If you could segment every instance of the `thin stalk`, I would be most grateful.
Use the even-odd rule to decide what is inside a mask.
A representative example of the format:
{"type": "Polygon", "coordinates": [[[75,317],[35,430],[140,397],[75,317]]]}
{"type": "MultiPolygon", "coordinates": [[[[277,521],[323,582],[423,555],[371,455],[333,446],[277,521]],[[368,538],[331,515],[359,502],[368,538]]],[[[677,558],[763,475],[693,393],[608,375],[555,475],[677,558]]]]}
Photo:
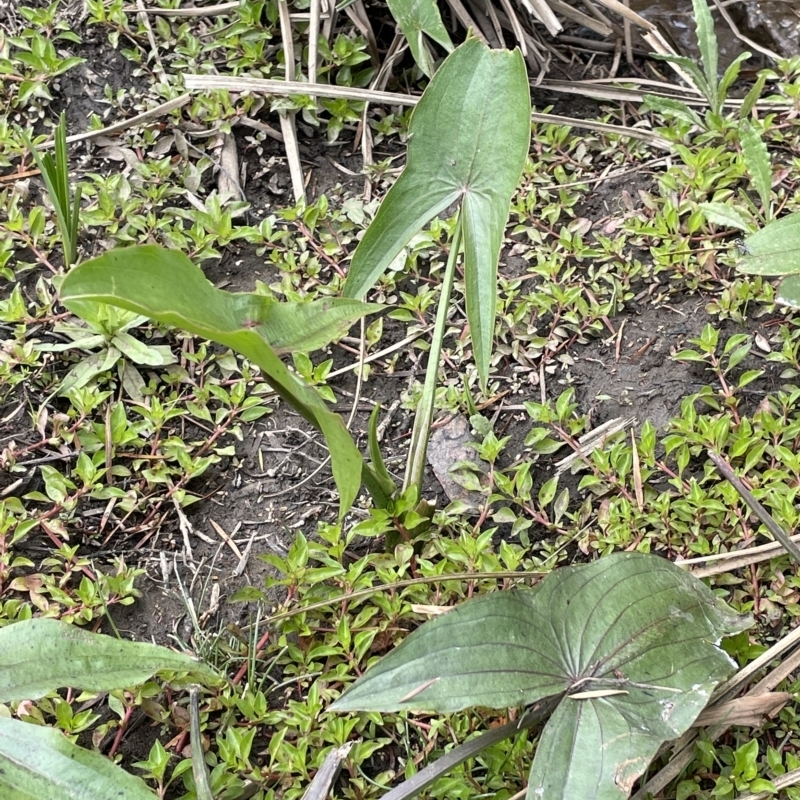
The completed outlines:
{"type": "Polygon", "coordinates": [[[461,245],[462,233],[462,218],[459,210],[444,275],[427,365],[423,392],[416,412],[404,482],[403,492],[411,486],[417,486],[421,493],[428,441],[432,422],[436,387],[438,382],[439,364],[443,340],[445,334],[457,259],[461,245]]]}
{"type": "Polygon", "coordinates": [[[213,800],[213,795],[203,753],[199,708],[199,688],[193,685],[190,689],[190,740],[192,752],[192,772],[195,784],[196,795],[199,800],[213,800]]]}
{"type": "Polygon", "coordinates": [[[364,461],[362,464],[362,470],[361,474],[362,482],[366,488],[377,508],[386,508],[392,495],[386,491],[386,486],[379,474],[373,466],[364,461]]]}
{"type": "Polygon", "coordinates": [[[524,730],[538,725],[555,710],[563,696],[559,695],[544,700],[525,712],[521,718],[487,731],[447,752],[411,778],[406,780],[384,795],[380,800],[408,800],[418,794],[438,779],[468,759],[472,758],[484,749],[498,742],[515,735],[524,730]]]}
{"type": "Polygon", "coordinates": [[[708,454],[712,461],[723,475],[734,487],[745,502],[775,538],[795,561],[800,565],[800,548],[778,524],[763,505],[751,494],[744,484],[735,474],[732,468],[722,456],[709,449],[708,454]]]}

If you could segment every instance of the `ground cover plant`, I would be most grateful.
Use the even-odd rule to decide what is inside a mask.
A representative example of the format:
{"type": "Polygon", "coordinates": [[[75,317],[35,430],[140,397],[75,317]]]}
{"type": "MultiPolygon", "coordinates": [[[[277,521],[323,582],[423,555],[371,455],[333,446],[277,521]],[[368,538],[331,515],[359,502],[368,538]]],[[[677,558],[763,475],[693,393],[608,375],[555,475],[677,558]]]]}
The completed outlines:
{"type": "MultiPolygon", "coordinates": [[[[364,671],[362,686],[425,635],[424,618],[465,600],[458,612],[505,596],[495,590],[534,582],[533,598],[564,577],[613,564],[620,549],[678,561],[734,612],[752,615],[754,627],[710,633],[743,670],[719,685],[698,736],[687,731],[674,752],[660,751],[638,789],[633,768],[620,783],[640,796],[700,798],[796,793],[798,739],[793,705],[795,566],[783,550],[766,547],[776,524],[792,534],[796,528],[797,330],[764,265],[772,256],[791,277],[791,246],[763,251],[795,209],[797,64],[786,60],[761,73],[742,113],[719,94],[716,129],[649,106],[658,137],[620,125],[631,111],[612,100],[591,109],[609,129],[533,118],[532,147],[513,196],[497,269],[495,310],[469,303],[476,273],[456,262],[458,219],[444,203],[365,284],[373,315],[347,300],[370,229],[415,130],[402,106],[346,94],[338,99],[182,92],[182,70],[282,76],[287,60],[348,91],[379,74],[367,33],[340,20],[316,53],[306,47],[313,14],[278,3],[253,4],[206,17],[136,13],[113,3],[95,3],[76,25],[57,4],[14,13],[0,45],[6,115],[0,125],[2,188],[0,411],[0,624],[10,631],[38,615],[192,650],[228,679],[192,695],[180,677],[123,689],[99,686],[3,700],[2,718],[59,728],[64,739],[117,760],[161,797],[301,797],[307,788],[357,799],[422,791],[432,797],[521,796],[538,788],[529,771],[548,743],[540,709],[441,708],[445,716],[372,710],[346,716],[347,686],[364,671]],[[198,290],[236,298],[253,314],[236,317],[237,339],[214,345],[181,332],[184,319],[95,316],[85,335],[58,299],[64,273],[113,262],[119,245],[142,257],[177,250],[171,305],[190,291],[199,265],[211,281],[198,290]],[[342,414],[339,430],[400,486],[414,415],[431,402],[436,420],[420,490],[381,505],[360,491],[361,469],[343,476],[354,503],[330,482],[324,440],[274,396],[275,377],[238,344],[282,308],[293,310],[267,339],[289,332],[271,366],[316,409],[342,414]],[[95,114],[89,136],[68,149],[79,223],[62,225],[57,211],[76,207],[60,183],[62,202],[49,203],[27,145],[46,153],[51,126],[65,109],[69,134],[83,129],[79,105],[95,114]],[[284,136],[291,115],[300,132],[308,199],[294,205],[273,114],[284,136]],[[424,364],[436,312],[441,351],[436,391],[424,394],[424,364]],[[420,495],[438,500],[421,537],[401,536],[420,495]],[[731,463],[766,509],[754,505],[721,475],[731,463]],[[304,311],[323,331],[312,346],[294,336],[304,311]],[[362,318],[360,336],[344,335],[338,325],[362,318]],[[454,432],[454,420],[472,430],[467,445],[454,432]],[[715,203],[733,209],[725,220],[714,216],[715,203]],[[368,164],[352,146],[367,141],[368,164]]],[[[437,63],[393,67],[408,88],[437,63]]],[[[605,685],[570,703],[620,703],[605,685]]],[[[425,708],[426,677],[402,704],[425,708]]],[[[652,738],[643,764],[677,730],[652,738]]]]}

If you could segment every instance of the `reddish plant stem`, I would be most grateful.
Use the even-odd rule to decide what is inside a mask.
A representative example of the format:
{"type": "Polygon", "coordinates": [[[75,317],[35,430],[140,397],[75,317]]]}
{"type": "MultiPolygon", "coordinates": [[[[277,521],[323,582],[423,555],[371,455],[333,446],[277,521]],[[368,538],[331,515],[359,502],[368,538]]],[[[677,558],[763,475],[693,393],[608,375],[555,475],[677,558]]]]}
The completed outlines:
{"type": "MultiPolygon", "coordinates": [[[[266,630],[259,640],[256,646],[256,650],[254,658],[255,661],[261,656],[269,640],[270,630],[266,630]]],[[[249,657],[241,666],[232,680],[233,685],[238,685],[246,673],[248,667],[249,657]]]]}
{"type": "Polygon", "coordinates": [[[123,737],[129,723],[133,710],[133,705],[126,707],[125,713],[108,754],[109,759],[113,759],[121,743],[122,737],[123,737]]]}

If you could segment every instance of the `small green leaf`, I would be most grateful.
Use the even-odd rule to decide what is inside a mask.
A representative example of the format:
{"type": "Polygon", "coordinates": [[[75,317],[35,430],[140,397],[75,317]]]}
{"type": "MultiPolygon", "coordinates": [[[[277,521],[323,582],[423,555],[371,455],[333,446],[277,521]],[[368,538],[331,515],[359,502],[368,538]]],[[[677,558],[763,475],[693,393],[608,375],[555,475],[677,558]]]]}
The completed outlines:
{"type": "Polygon", "coordinates": [[[387,498],[391,497],[395,493],[396,487],[394,482],[385,465],[378,440],[377,431],[377,426],[381,408],[379,404],[374,407],[370,416],[368,428],[368,443],[370,455],[374,471],[379,480],[387,498]]]}
{"type": "Polygon", "coordinates": [[[264,592],[261,591],[255,587],[250,586],[246,586],[235,591],[230,597],[228,602],[232,603],[249,602],[262,602],[266,601],[267,597],[264,592]]]}
{"type": "Polygon", "coordinates": [[[553,501],[558,485],[559,476],[556,475],[545,482],[541,487],[538,494],[538,500],[540,507],[545,508],[553,501]]]}
{"type": "Polygon", "coordinates": [[[749,782],[748,788],[750,792],[756,794],[767,793],[777,795],[778,791],[774,783],[766,779],[760,778],[756,778],[749,782]]]}
{"type": "Polygon", "coordinates": [[[718,67],[718,47],[713,18],[706,0],[693,0],[693,6],[696,29],[696,33],[708,90],[707,98],[714,113],[719,114],[721,109],[721,100],[719,92],[718,67]]]}
{"type": "MultiPolygon", "coordinates": [[[[740,72],[742,63],[750,58],[752,54],[748,51],[744,51],[738,55],[725,71],[719,85],[719,97],[724,101],[730,88],[734,84],[738,77],[740,72]]],[[[740,119],[746,115],[740,113],[740,119]]]]}
{"type": "Polygon", "coordinates": [[[667,116],[672,116],[699,127],[704,127],[704,124],[698,114],[686,104],[679,100],[651,95],[645,95],[642,103],[644,110],[652,110],[667,116]]]}
{"type": "Polygon", "coordinates": [[[705,76],[694,60],[685,56],[658,54],[654,54],[654,58],[674,65],[682,70],[689,76],[697,89],[707,100],[710,99],[711,91],[705,76]]]}
{"type": "Polygon", "coordinates": [[[745,372],[739,377],[738,384],[738,388],[744,388],[758,378],[764,373],[764,370],[750,370],[745,372]]]}
{"type": "Polygon", "coordinates": [[[755,83],[748,92],[744,99],[739,113],[740,119],[744,119],[748,117],[760,98],[767,79],[767,72],[763,71],[759,74],[755,83]]]}
{"type": "Polygon", "coordinates": [[[780,304],[794,308],[800,308],[800,275],[793,275],[786,277],[780,284],[776,296],[776,302],[780,304]]]}
{"type": "Polygon", "coordinates": [[[746,233],[750,233],[754,230],[755,226],[752,221],[747,220],[737,208],[722,203],[714,202],[705,202],[698,204],[698,206],[708,221],[716,225],[721,227],[738,229],[746,233]]]}
{"type": "Polygon", "coordinates": [[[112,338],[112,344],[125,356],[137,364],[149,366],[163,366],[174,363],[176,360],[171,352],[167,352],[145,344],[124,331],[120,331],[112,338]]]}
{"type": "Polygon", "coordinates": [[[679,361],[687,361],[700,362],[705,360],[702,354],[692,350],[683,350],[673,355],[673,359],[679,361]]]}

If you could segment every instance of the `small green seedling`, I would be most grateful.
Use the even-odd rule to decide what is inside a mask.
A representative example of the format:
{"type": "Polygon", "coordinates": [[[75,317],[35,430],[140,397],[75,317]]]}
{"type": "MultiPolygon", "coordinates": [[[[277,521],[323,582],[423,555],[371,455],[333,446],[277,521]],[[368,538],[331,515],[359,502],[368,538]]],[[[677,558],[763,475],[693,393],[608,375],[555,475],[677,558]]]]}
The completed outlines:
{"type": "Polygon", "coordinates": [[[148,345],[133,337],[129,331],[147,321],[147,317],[106,304],[96,303],[85,303],[80,308],[80,314],[85,323],[61,322],[55,325],[54,332],[67,337],[72,341],[58,344],[37,344],[37,350],[51,352],[79,351],[89,353],[73,366],[60,383],[58,393],[65,396],[74,389],[79,389],[89,384],[93,379],[116,366],[121,384],[131,398],[137,402],[143,402],[141,390],[146,382],[136,367],[161,367],[176,363],[176,358],[167,345],[148,345]]]}
{"type": "MultiPolygon", "coordinates": [[[[651,95],[645,95],[644,107],[677,118],[706,130],[722,131],[725,127],[722,115],[728,92],[738,77],[743,62],[750,58],[751,52],[744,51],[727,68],[721,79],[718,75],[719,57],[717,40],[712,16],[706,0],[692,0],[696,25],[696,32],[702,70],[692,58],[684,56],[656,54],[655,57],[672,64],[691,81],[708,103],[709,111],[704,120],[687,104],[674,99],[651,95]]],[[[746,116],[757,98],[757,94],[746,99],[741,112],[741,119],[746,116]]],[[[759,92],[763,85],[761,81],[759,92]]]]}
{"type": "Polygon", "coordinates": [[[40,154],[29,138],[20,130],[20,134],[24,140],[42,175],[50,199],[53,204],[62,241],[65,268],[69,268],[77,262],[77,239],[80,221],[81,188],[77,187],[73,197],[69,181],[69,166],[66,139],[66,122],[63,111],[54,132],[54,155],[49,152],[40,154]]]}

